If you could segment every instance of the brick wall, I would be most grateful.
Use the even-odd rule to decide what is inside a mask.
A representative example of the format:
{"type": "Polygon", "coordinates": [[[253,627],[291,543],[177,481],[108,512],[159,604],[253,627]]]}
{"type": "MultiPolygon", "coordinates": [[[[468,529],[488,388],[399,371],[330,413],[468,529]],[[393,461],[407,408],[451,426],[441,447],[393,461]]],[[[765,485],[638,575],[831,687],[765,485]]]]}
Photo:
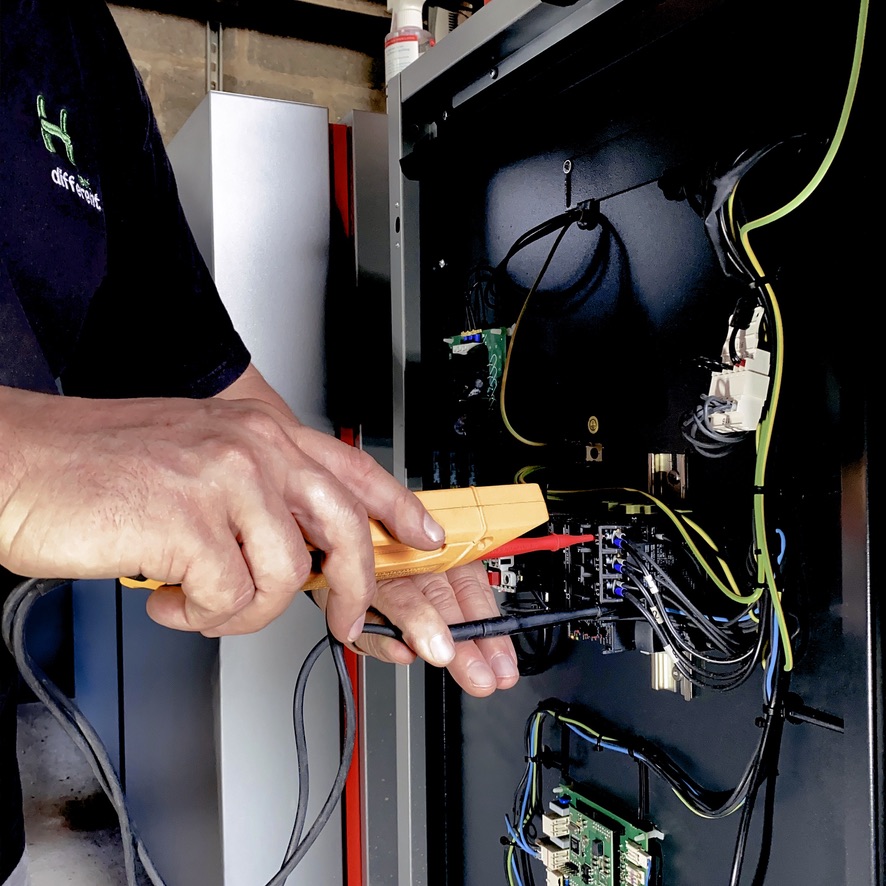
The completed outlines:
{"type": "MultiPolygon", "coordinates": [[[[321,42],[271,34],[239,28],[223,28],[222,54],[223,90],[321,105],[328,108],[331,122],[337,121],[354,109],[384,111],[385,105],[381,40],[376,54],[321,42]]],[[[163,137],[168,143],[206,93],[206,23],[191,19],[117,4],[108,4],[150,95],[163,137]]]]}

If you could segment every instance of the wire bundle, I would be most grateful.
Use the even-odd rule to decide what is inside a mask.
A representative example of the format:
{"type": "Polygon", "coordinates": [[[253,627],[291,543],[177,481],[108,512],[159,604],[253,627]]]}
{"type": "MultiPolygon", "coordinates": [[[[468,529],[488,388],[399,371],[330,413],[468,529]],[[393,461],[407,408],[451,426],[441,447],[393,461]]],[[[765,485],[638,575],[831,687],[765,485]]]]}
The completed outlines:
{"type": "Polygon", "coordinates": [[[723,691],[736,688],[750,676],[761,657],[771,622],[767,612],[758,615],[757,631],[750,606],[732,619],[716,618],[703,614],[664,570],[639,547],[622,538],[616,538],[612,542],[625,553],[625,561],[615,564],[615,570],[622,575],[623,583],[615,592],[635,607],[649,624],[664,651],[668,653],[681,676],[696,686],[723,691]]]}
{"type": "MultiPolygon", "coordinates": [[[[572,712],[568,706],[554,700],[541,703],[527,720],[524,732],[527,766],[515,793],[511,814],[505,820],[508,836],[503,839],[505,869],[509,886],[534,886],[535,881],[530,861],[539,857],[536,821],[544,811],[544,788],[542,774],[543,732],[551,722],[601,751],[607,751],[629,757],[638,764],[646,767],[669,786],[680,800],[695,814],[706,819],[722,819],[742,809],[733,859],[730,886],[737,886],[741,875],[747,839],[756,798],[762,784],[767,783],[766,817],[763,842],[754,880],[755,886],[762,884],[768,861],[772,809],[779,751],[784,720],[784,701],[790,677],[784,673],[775,682],[772,697],[764,709],[759,741],[735,787],[728,790],[712,790],[701,785],[663,750],[642,739],[609,735],[572,712]]],[[[568,761],[560,761],[560,769],[568,765],[568,761]]]]}
{"type": "Polygon", "coordinates": [[[697,453],[709,458],[722,458],[732,453],[745,441],[751,432],[747,431],[725,433],[712,426],[712,416],[733,411],[734,405],[732,401],[708,394],[703,394],[699,405],[681,420],[681,433],[697,453]]]}
{"type": "Polygon", "coordinates": [[[153,886],[164,886],[164,882],[151,861],[146,848],[133,825],[122,786],[108,754],[97,733],[76,705],[55,686],[36,664],[27,650],[25,642],[25,625],[29,613],[40,597],[70,582],[64,579],[31,579],[16,585],[4,604],[0,624],[3,640],[16,662],[27,686],[55,717],[68,735],[85,756],[100,786],[114,807],[119,821],[126,876],[129,886],[137,886],[137,858],[141,863],[153,886]]]}
{"type": "MultiPolygon", "coordinates": [[[[298,775],[297,811],[290,839],[280,869],[265,886],[282,886],[316,840],[331,816],[343,790],[354,752],[356,736],[356,708],[353,690],[345,663],[342,644],[330,634],[319,641],[308,654],[298,674],[293,695],[293,717],[298,775]],[[304,724],[304,703],[307,680],[315,663],[327,648],[331,649],[340,687],[340,696],[344,712],[344,730],[341,760],[334,780],[327,797],[311,826],[304,832],[309,796],[309,772],[304,724]]],[[[29,579],[15,587],[3,605],[0,635],[13,656],[26,684],[53,715],[84,754],[102,789],[114,807],[120,826],[127,886],[138,886],[137,859],[141,863],[153,886],[165,886],[133,824],[122,786],[100,737],[79,709],[41,670],[28,652],[25,642],[25,627],[29,613],[40,597],[71,582],[66,579],[29,579]]]]}

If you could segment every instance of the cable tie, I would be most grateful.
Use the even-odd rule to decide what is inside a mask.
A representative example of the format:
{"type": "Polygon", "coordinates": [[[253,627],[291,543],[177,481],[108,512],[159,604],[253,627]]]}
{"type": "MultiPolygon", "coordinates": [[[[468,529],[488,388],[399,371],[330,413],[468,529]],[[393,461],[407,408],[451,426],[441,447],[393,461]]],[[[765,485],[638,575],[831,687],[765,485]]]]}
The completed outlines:
{"type": "Polygon", "coordinates": [[[758,486],[756,485],[753,487],[754,495],[763,495],[765,491],[765,487],[763,486],[758,486]]]}

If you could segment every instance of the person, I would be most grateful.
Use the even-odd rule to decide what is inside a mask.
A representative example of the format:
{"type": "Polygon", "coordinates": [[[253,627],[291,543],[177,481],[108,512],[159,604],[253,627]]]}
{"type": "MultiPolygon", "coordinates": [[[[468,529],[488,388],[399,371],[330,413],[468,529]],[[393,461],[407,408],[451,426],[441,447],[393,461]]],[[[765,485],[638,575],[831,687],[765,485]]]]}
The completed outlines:
{"type": "MultiPolygon", "coordinates": [[[[404,665],[419,657],[447,668],[466,692],[480,697],[517,682],[514,650],[508,638],[453,645],[446,624],[498,614],[481,566],[375,584],[367,518],[379,518],[405,544],[428,550],[441,546],[444,534],[418,501],[367,455],[299,422],[263,378],[228,317],[184,219],[171,169],[143,86],[104,0],[60,4],[47,0],[0,0],[0,453],[0,602],[20,577],[104,578],[139,574],[181,585],[152,593],[146,608],[160,625],[215,637],[258,631],[285,610],[310,571],[306,540],[321,550],[329,590],[315,594],[333,634],[353,650],[404,665]],[[360,633],[369,606],[402,628],[406,644],[360,633]]],[[[13,662],[4,647],[0,651],[0,885],[27,882],[20,789],[15,757],[16,678],[13,662]]]]}

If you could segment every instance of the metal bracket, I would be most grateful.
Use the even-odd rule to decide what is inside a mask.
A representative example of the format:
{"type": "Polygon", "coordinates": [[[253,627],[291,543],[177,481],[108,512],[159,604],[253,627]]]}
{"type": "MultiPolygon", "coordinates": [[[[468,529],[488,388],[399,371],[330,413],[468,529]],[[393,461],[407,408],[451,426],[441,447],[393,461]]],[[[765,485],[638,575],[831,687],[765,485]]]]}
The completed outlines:
{"type": "Polygon", "coordinates": [[[216,20],[208,20],[206,27],[206,91],[221,91],[223,87],[222,42],[222,24],[216,20]]]}

